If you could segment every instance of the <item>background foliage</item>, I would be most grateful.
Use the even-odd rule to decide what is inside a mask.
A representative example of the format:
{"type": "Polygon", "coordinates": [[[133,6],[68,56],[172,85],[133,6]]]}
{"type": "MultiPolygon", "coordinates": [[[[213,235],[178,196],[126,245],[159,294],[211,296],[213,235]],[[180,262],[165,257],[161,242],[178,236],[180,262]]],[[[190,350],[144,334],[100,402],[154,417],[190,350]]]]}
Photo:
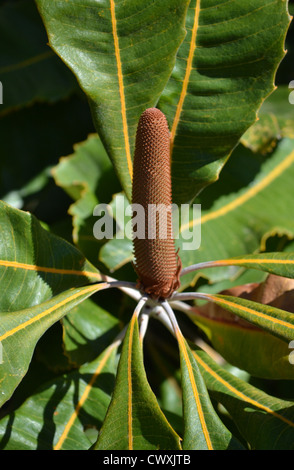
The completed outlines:
{"type": "MultiPolygon", "coordinates": [[[[17,279],[18,292],[9,290],[10,279],[6,277],[1,289],[1,323],[9,329],[27,307],[26,319],[52,308],[55,314],[40,328],[31,328],[29,334],[37,344],[35,349],[27,343],[16,375],[12,373],[0,387],[8,399],[0,410],[0,448],[50,449],[55,448],[89,448],[102,424],[112,395],[117,368],[119,345],[108,346],[131,317],[136,302],[117,290],[95,293],[86,291],[89,280],[100,280],[98,269],[119,279],[136,280],[131,263],[132,249],[130,240],[97,241],[93,236],[93,207],[100,202],[114,204],[115,197],[124,189],[131,191],[124,162],[121,167],[115,141],[110,143],[113,161],[121,170],[121,174],[115,170],[96,131],[98,126],[101,139],[107,142],[111,118],[117,104],[103,115],[108,130],[101,128],[101,117],[92,102],[93,70],[76,77],[48,45],[48,37],[34,0],[3,1],[0,6],[0,79],[3,85],[4,99],[0,109],[0,171],[1,225],[18,224],[20,215],[11,212],[6,205],[32,213],[42,224],[32,223],[28,216],[21,218],[26,227],[25,238],[30,245],[38,238],[40,259],[23,258],[22,262],[61,267],[70,260],[72,270],[82,266],[88,277],[71,277],[61,290],[57,278],[44,277],[37,280],[34,272],[26,280],[37,298],[33,306],[24,286],[21,296],[22,276],[17,279]],[[75,407],[82,395],[84,403],[77,419],[73,419],[75,407]],[[64,439],[61,430],[64,422],[72,423],[64,439]],[[99,377],[90,391],[86,386],[99,372],[99,377]],[[64,301],[63,309],[54,310],[54,302],[64,301]],[[84,91],[90,94],[90,107],[84,91]],[[15,316],[8,315],[12,305],[15,316]],[[85,299],[81,304],[75,299],[85,299]]],[[[196,200],[202,204],[202,243],[196,261],[219,259],[256,252],[293,252],[294,224],[289,208],[293,207],[293,163],[265,187],[238,206],[236,202],[253,181],[261,181],[293,153],[294,125],[293,108],[288,101],[290,80],[294,80],[294,26],[292,22],[286,38],[287,54],[279,66],[275,82],[278,88],[264,103],[259,114],[259,121],[245,133],[221,173],[218,181],[205,189],[196,200]],[[223,207],[231,208],[223,217],[218,217],[223,207]]],[[[181,311],[178,316],[182,330],[193,346],[199,369],[193,369],[196,376],[201,372],[218,415],[238,440],[232,447],[240,445],[251,448],[293,448],[293,432],[286,422],[293,420],[293,370],[288,360],[289,348],[281,339],[254,328],[245,328],[241,321],[216,321],[225,313],[203,306],[192,323],[181,311]],[[246,413],[244,402],[228,391],[227,383],[251,399],[251,413],[246,413]],[[277,429],[271,416],[285,409],[277,429]],[[257,413],[256,403],[265,410],[271,408],[271,414],[257,413]],[[268,351],[276,351],[275,362],[268,355],[268,351]],[[218,365],[212,362],[206,351],[211,352],[218,365]],[[205,352],[197,348],[207,344],[205,352]]],[[[141,378],[133,399],[143,394],[157,425],[161,426],[169,445],[179,448],[178,434],[183,436],[188,449],[191,436],[183,428],[179,366],[185,350],[184,344],[179,357],[177,342],[160,323],[152,319],[144,343],[144,360],[148,381],[136,364],[140,363],[136,327],[128,333],[125,349],[133,339],[133,374],[141,378]],[[169,420],[175,432],[168,428],[165,417],[169,420]],[[155,392],[160,407],[152,401],[155,392]]],[[[266,280],[265,272],[225,266],[185,277],[186,287],[193,285],[194,290],[213,294],[250,283],[252,288],[266,280]]],[[[164,93],[150,96],[141,87],[142,76],[132,76],[130,67],[130,87],[137,82],[142,106],[147,107],[156,104],[172,119],[169,99],[176,91],[176,80],[181,78],[181,70],[176,66],[164,93]]],[[[189,177],[192,165],[188,148],[185,154],[186,168],[180,167],[182,155],[177,149],[185,138],[180,135],[175,145],[173,176],[189,177]]],[[[229,148],[223,148],[220,137],[217,144],[218,166],[213,165],[203,176],[201,187],[213,179],[228,156],[229,148]]],[[[193,181],[183,189],[175,183],[175,197],[178,201],[191,200],[193,181]]],[[[172,68],[172,50],[179,45],[175,42],[162,50],[162,57],[171,57],[162,81],[167,80],[172,68]]],[[[104,448],[112,428],[111,414],[116,412],[112,405],[109,419],[103,430],[100,445],[104,448]]],[[[116,394],[123,388],[123,371],[127,365],[123,350],[116,394]]],[[[119,92],[114,81],[109,90],[105,89],[103,99],[106,107],[111,93],[117,97],[119,92]]],[[[236,132],[242,133],[253,118],[250,114],[251,100],[250,95],[244,105],[248,112],[248,120],[236,132]]],[[[26,343],[25,339],[16,338],[11,354],[17,364],[20,341],[26,343]]],[[[190,252],[182,253],[185,267],[196,262],[190,252]]],[[[24,232],[19,231],[16,255],[22,253],[24,232]]],[[[153,88],[160,90],[159,69],[155,67],[153,88]]],[[[129,117],[134,130],[140,108],[129,117]]],[[[188,380],[182,396],[189,396],[188,380]]],[[[224,445],[228,446],[229,437],[224,430],[224,445]]],[[[238,139],[234,134],[230,146],[235,145],[238,139]]],[[[291,311],[291,304],[278,307],[291,311]]],[[[180,54],[187,55],[185,42],[180,54]]],[[[253,300],[264,300],[254,292],[253,300]]],[[[142,448],[146,443],[143,438],[137,445],[142,448]]],[[[220,426],[219,422],[211,422],[211,427],[220,426]]],[[[204,119],[200,110],[196,119],[204,119]]],[[[6,248],[1,240],[1,254],[6,248]]],[[[286,290],[282,284],[279,296],[286,290]]],[[[168,14],[164,20],[168,30],[168,14]]]]}

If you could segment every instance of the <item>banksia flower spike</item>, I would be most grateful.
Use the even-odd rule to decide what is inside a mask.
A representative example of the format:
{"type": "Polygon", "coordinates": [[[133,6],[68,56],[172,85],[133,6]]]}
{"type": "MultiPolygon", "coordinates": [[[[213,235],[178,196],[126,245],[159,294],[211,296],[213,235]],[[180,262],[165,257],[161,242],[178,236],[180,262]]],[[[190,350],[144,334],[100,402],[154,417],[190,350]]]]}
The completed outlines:
{"type": "Polygon", "coordinates": [[[166,118],[158,108],[149,108],[142,113],[138,125],[134,158],[132,202],[133,206],[133,241],[135,262],[134,266],[139,278],[138,282],[140,290],[156,299],[164,299],[170,297],[180,284],[179,279],[181,268],[181,261],[175,249],[172,224],[172,199],[170,161],[170,135],[166,118]],[[141,218],[136,210],[137,204],[143,210],[141,218]]]}

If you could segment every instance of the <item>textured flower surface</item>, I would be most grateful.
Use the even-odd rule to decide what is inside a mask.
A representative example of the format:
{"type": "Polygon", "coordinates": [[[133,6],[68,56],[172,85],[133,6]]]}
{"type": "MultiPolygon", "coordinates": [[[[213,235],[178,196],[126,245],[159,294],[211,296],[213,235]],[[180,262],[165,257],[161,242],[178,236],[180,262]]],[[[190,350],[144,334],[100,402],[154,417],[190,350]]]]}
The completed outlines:
{"type": "Polygon", "coordinates": [[[142,223],[143,229],[139,235],[134,237],[135,268],[139,278],[139,283],[142,290],[154,298],[167,298],[179,287],[179,275],[181,268],[180,259],[175,250],[173,234],[171,204],[172,198],[170,163],[170,136],[167,122],[163,113],[155,108],[149,108],[141,115],[138,126],[134,159],[133,193],[132,202],[142,208],[142,217],[138,221],[133,219],[134,231],[139,231],[137,225],[142,223]]]}
{"type": "Polygon", "coordinates": [[[171,305],[175,305],[179,310],[188,311],[190,306],[175,302],[178,300],[188,300],[196,298],[203,298],[208,299],[205,294],[197,293],[187,293],[181,294],[176,291],[180,286],[180,276],[189,272],[206,267],[214,266],[213,262],[194,265],[182,270],[182,263],[174,242],[172,216],[171,155],[170,157],[171,139],[166,117],[158,108],[148,108],[141,114],[138,124],[136,136],[132,193],[132,201],[133,215],[132,220],[133,234],[134,268],[138,276],[137,284],[118,281],[107,277],[105,287],[117,287],[122,289],[139,301],[134,313],[139,316],[141,311],[149,313],[141,319],[141,332],[145,331],[148,316],[154,314],[175,334],[180,331],[171,305]]]}

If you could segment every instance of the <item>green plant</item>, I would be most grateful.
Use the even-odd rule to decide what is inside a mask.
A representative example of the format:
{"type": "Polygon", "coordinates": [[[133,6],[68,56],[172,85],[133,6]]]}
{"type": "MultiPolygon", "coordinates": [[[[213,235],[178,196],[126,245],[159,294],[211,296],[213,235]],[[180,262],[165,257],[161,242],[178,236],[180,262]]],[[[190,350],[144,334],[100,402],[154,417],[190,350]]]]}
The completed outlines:
{"type": "MultiPolygon", "coordinates": [[[[294,223],[289,212],[293,198],[294,147],[293,118],[285,115],[287,99],[283,85],[274,91],[275,75],[284,54],[284,43],[289,24],[287,1],[249,0],[228,2],[173,0],[144,1],[140,0],[68,1],[35,0],[54,52],[41,50],[30,61],[39,77],[46,76],[47,81],[24,95],[11,92],[10,105],[3,101],[3,132],[19,119],[18,112],[30,113],[37,124],[40,110],[49,102],[55,109],[51,116],[58,118],[57,107],[68,106],[63,134],[69,133],[75,118],[88,138],[57,164],[47,157],[29,184],[16,183],[4,191],[0,208],[1,234],[0,257],[1,285],[0,308],[0,335],[2,360],[0,371],[2,418],[0,422],[1,447],[7,449],[215,449],[293,449],[294,424],[293,391],[294,371],[290,353],[294,327],[292,298],[294,271],[294,223]],[[183,266],[180,288],[169,298],[151,299],[136,288],[136,275],[132,266],[132,243],[126,233],[131,219],[121,220],[119,207],[131,200],[135,136],[139,118],[144,109],[156,106],[166,115],[171,134],[171,170],[174,204],[190,204],[189,219],[182,221],[176,243],[183,266]],[[52,182],[70,197],[69,215],[64,225],[27,211],[52,182]],[[94,238],[98,205],[110,213],[102,219],[105,226],[117,225],[115,235],[111,240],[94,238]],[[85,123],[82,90],[89,102],[97,134],[85,123]],[[201,227],[201,244],[198,250],[187,246],[191,229],[201,227]],[[201,220],[194,216],[192,201],[202,204],[201,220]],[[38,62],[45,58],[52,62],[45,71],[38,62]],[[75,73],[78,84],[57,56],[75,73]],[[69,94],[79,97],[71,109],[69,94]],[[68,221],[73,227],[72,234],[68,232],[68,221]]],[[[30,0],[2,6],[4,15],[37,22],[39,17],[30,0]]],[[[55,139],[59,158],[68,152],[59,139],[55,139]]],[[[15,67],[10,64],[0,70],[14,78],[15,67]]],[[[50,137],[54,140],[53,123],[49,120],[50,137]]],[[[74,131],[71,143],[77,142],[74,131]]]]}

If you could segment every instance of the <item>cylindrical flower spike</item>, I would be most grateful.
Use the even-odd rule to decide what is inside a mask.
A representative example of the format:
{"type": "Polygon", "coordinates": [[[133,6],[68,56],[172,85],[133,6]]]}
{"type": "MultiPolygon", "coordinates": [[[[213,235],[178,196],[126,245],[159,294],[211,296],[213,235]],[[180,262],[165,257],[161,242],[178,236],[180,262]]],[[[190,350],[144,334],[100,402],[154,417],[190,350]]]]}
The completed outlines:
{"type": "Polygon", "coordinates": [[[139,288],[153,298],[160,299],[168,298],[180,286],[179,277],[181,269],[181,261],[175,249],[172,224],[172,199],[170,153],[170,134],[165,116],[158,108],[149,108],[142,113],[138,124],[134,159],[132,205],[133,203],[133,241],[135,262],[134,266],[139,278],[139,288]]]}

